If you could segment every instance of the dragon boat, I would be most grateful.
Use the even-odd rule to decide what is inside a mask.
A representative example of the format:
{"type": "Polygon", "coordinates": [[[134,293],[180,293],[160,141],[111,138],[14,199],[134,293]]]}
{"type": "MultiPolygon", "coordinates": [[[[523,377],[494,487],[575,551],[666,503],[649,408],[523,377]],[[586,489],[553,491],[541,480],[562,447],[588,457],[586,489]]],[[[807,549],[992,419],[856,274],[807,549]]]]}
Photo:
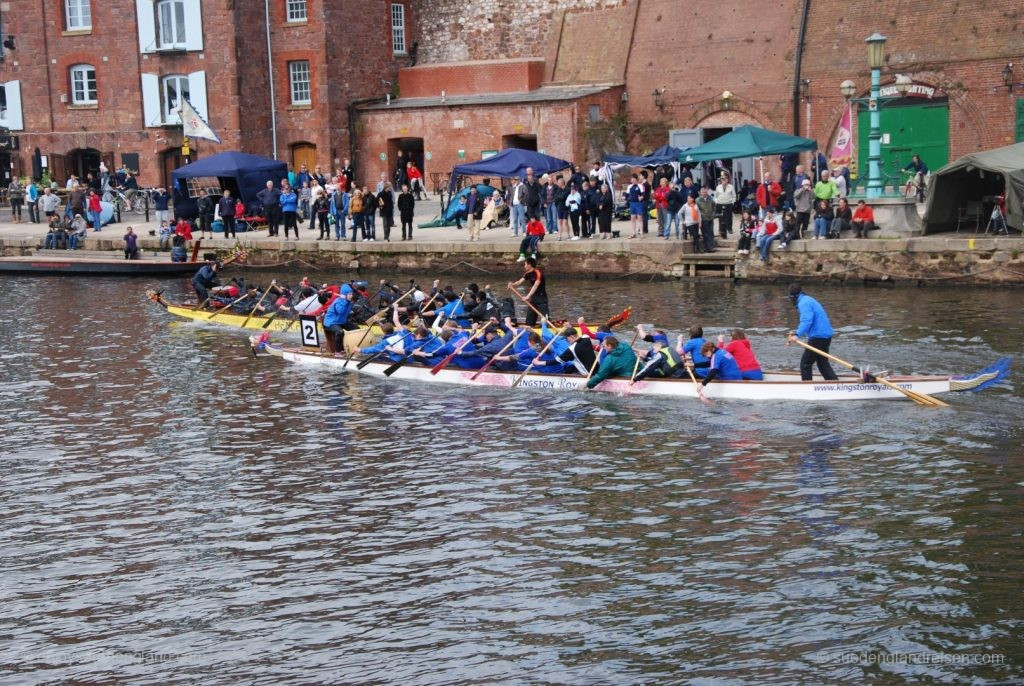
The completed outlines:
{"type": "MultiPolygon", "coordinates": [[[[703,389],[704,398],[714,399],[814,401],[879,400],[906,399],[905,394],[889,385],[864,380],[859,374],[840,374],[837,381],[816,380],[802,381],[796,372],[766,372],[764,381],[715,381],[703,389]]],[[[384,371],[395,366],[391,360],[346,365],[344,358],[312,349],[290,347],[270,342],[263,335],[249,338],[254,351],[261,349],[273,356],[298,364],[319,367],[334,371],[348,370],[371,376],[424,383],[506,388],[511,388],[521,373],[488,370],[481,372],[448,366],[432,375],[431,368],[413,363],[402,365],[389,376],[384,371]]],[[[932,395],[952,392],[979,391],[1004,379],[1009,374],[1010,358],[1003,358],[987,368],[970,375],[889,375],[885,380],[903,390],[932,395]]],[[[646,379],[633,383],[623,378],[612,378],[599,383],[594,390],[621,395],[697,398],[697,384],[690,379],[646,379]]],[[[580,375],[528,372],[515,388],[530,391],[575,391],[584,387],[584,379],[580,375]]]]}

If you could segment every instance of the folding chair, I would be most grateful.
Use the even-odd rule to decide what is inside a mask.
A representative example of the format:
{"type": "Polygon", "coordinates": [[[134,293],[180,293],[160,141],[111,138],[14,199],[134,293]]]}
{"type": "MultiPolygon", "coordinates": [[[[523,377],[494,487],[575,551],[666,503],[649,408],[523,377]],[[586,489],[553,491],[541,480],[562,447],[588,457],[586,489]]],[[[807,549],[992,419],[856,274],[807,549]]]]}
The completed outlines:
{"type": "Polygon", "coordinates": [[[968,201],[965,207],[958,208],[957,224],[955,233],[959,233],[961,226],[973,224],[975,233],[980,232],[980,226],[982,210],[982,203],[978,201],[968,201]]]}

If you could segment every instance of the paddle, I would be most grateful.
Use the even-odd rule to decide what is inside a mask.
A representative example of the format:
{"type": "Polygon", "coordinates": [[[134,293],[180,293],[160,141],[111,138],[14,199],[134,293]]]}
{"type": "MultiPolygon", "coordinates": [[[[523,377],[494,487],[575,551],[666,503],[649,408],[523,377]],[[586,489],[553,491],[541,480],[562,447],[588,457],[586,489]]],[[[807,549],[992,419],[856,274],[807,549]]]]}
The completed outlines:
{"type": "Polygon", "coordinates": [[[542,320],[548,317],[542,313],[528,300],[515,289],[511,285],[507,287],[522,301],[532,310],[536,313],[538,317],[542,320]]]}
{"type": "MultiPolygon", "coordinates": [[[[587,390],[587,383],[592,376],[598,365],[601,354],[601,348],[600,345],[595,357],[595,361],[591,367],[587,376],[580,388],[582,390],[587,390]]],[[[638,327],[628,346],[631,348],[635,343],[639,335],[639,329],[638,327]]],[[[634,367],[634,378],[637,370],[634,367]]],[[[639,356],[637,361],[639,362],[639,356]]],[[[632,378],[631,383],[632,385],[632,378]]]]}
{"type": "Polygon", "coordinates": [[[231,307],[238,302],[239,302],[249,296],[247,292],[241,296],[227,305],[213,313],[206,318],[209,320],[220,314],[231,307]]]}
{"type": "Polygon", "coordinates": [[[479,375],[485,371],[491,366],[498,356],[503,355],[527,330],[522,328],[501,350],[487,361],[484,366],[470,377],[471,381],[476,379],[479,375]]]}
{"type": "Polygon", "coordinates": [[[703,403],[710,404],[711,400],[707,398],[703,395],[703,390],[702,385],[698,382],[691,366],[684,365],[691,379],[695,385],[697,396],[703,403]]]}
{"type": "Polygon", "coordinates": [[[451,362],[466,346],[480,335],[486,331],[487,325],[485,324],[458,346],[455,351],[450,354],[443,360],[434,366],[430,371],[431,375],[435,375],[451,362]]]}
{"type": "Polygon", "coordinates": [[[403,299],[416,290],[415,286],[412,288],[387,307],[379,311],[372,316],[365,322],[366,328],[363,335],[357,344],[348,355],[341,369],[345,369],[351,360],[355,350],[361,348],[373,325],[383,313],[392,308],[397,306],[403,299]]]}
{"type": "Polygon", "coordinates": [[[240,328],[245,328],[248,323],[256,311],[261,305],[263,301],[270,292],[270,289],[276,284],[276,280],[272,280],[270,286],[266,289],[261,297],[257,303],[243,322],[240,328]]]}
{"type": "MultiPolygon", "coordinates": [[[[936,407],[949,405],[945,402],[926,394],[904,389],[882,377],[875,376],[872,377],[875,381],[901,393],[920,405],[936,407]]],[[[802,341],[794,336],[790,339],[808,350],[822,356],[846,367],[858,373],[863,373],[859,368],[852,364],[814,347],[802,341]]]]}
{"type": "Polygon", "coordinates": [[[147,290],[146,294],[149,299],[167,309],[169,306],[167,302],[162,298],[162,291],[158,292],[151,290],[147,290]]]}
{"type": "MultiPolygon", "coordinates": [[[[386,348],[379,352],[360,361],[357,365],[356,369],[359,370],[363,369],[367,365],[388,352],[386,348]]],[[[405,332],[404,336],[408,336],[411,335],[411,332],[405,332]]]]}
{"type": "Polygon", "coordinates": [[[384,370],[383,374],[388,377],[392,375],[408,362],[413,356],[416,351],[421,349],[427,344],[438,337],[438,334],[434,334],[423,343],[422,345],[411,351],[402,358],[384,370]]]}
{"type": "Polygon", "coordinates": [[[515,388],[521,381],[543,354],[545,354],[557,339],[561,336],[562,331],[561,328],[531,361],[527,367],[512,384],[511,387],[515,388]]]}

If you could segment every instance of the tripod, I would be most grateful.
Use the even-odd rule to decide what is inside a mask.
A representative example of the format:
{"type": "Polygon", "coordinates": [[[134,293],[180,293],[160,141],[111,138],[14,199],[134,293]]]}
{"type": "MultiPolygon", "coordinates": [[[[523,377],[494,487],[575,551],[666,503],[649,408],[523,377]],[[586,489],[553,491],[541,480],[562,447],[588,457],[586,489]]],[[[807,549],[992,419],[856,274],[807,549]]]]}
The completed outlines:
{"type": "Polygon", "coordinates": [[[992,235],[1008,235],[1006,222],[1000,206],[997,202],[993,208],[989,221],[986,227],[985,235],[988,235],[991,230],[992,235]]]}

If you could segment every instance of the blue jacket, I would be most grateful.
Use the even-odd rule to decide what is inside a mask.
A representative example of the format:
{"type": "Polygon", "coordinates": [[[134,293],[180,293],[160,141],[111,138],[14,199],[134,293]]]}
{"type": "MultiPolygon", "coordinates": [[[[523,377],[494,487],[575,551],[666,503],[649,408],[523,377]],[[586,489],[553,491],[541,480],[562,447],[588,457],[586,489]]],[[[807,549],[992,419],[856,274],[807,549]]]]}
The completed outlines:
{"type": "Polygon", "coordinates": [[[324,315],[323,325],[325,329],[335,325],[342,326],[346,324],[352,309],[352,303],[347,297],[338,296],[324,315]]]}
{"type": "Polygon", "coordinates": [[[336,217],[346,217],[348,214],[350,202],[350,198],[349,194],[341,191],[338,191],[331,196],[331,213],[336,217]]]}
{"type": "Polygon", "coordinates": [[[164,211],[168,210],[170,198],[169,194],[165,193],[154,193],[153,196],[155,210],[160,211],[164,211]]]}
{"type": "Polygon", "coordinates": [[[694,338],[687,341],[683,346],[683,353],[689,353],[695,365],[710,361],[701,352],[702,347],[706,342],[704,338],[694,338]]]}
{"type": "Polygon", "coordinates": [[[799,325],[796,331],[797,337],[820,338],[831,338],[834,332],[827,315],[824,309],[817,300],[801,292],[798,297],[796,306],[799,312],[800,318],[799,325]]]}
{"type": "Polygon", "coordinates": [[[442,307],[438,309],[438,313],[444,313],[446,319],[454,319],[460,327],[468,327],[471,323],[469,318],[466,316],[466,312],[461,299],[457,299],[447,303],[442,307]]]}
{"type": "MultiPolygon", "coordinates": [[[[379,342],[372,346],[361,348],[359,352],[364,355],[371,356],[384,351],[387,346],[396,346],[401,342],[411,335],[409,331],[401,331],[382,338],[379,342]]],[[[389,352],[385,356],[395,361],[401,359],[401,355],[389,352]]],[[[403,342],[403,350],[406,346],[403,342]]]]}
{"type": "Polygon", "coordinates": [[[735,359],[730,353],[723,349],[716,349],[711,358],[710,369],[717,370],[717,378],[724,380],[742,380],[742,374],[735,359]]]}
{"type": "Polygon", "coordinates": [[[286,192],[281,192],[280,199],[281,208],[283,212],[297,212],[297,194],[293,191],[286,192]]]}

